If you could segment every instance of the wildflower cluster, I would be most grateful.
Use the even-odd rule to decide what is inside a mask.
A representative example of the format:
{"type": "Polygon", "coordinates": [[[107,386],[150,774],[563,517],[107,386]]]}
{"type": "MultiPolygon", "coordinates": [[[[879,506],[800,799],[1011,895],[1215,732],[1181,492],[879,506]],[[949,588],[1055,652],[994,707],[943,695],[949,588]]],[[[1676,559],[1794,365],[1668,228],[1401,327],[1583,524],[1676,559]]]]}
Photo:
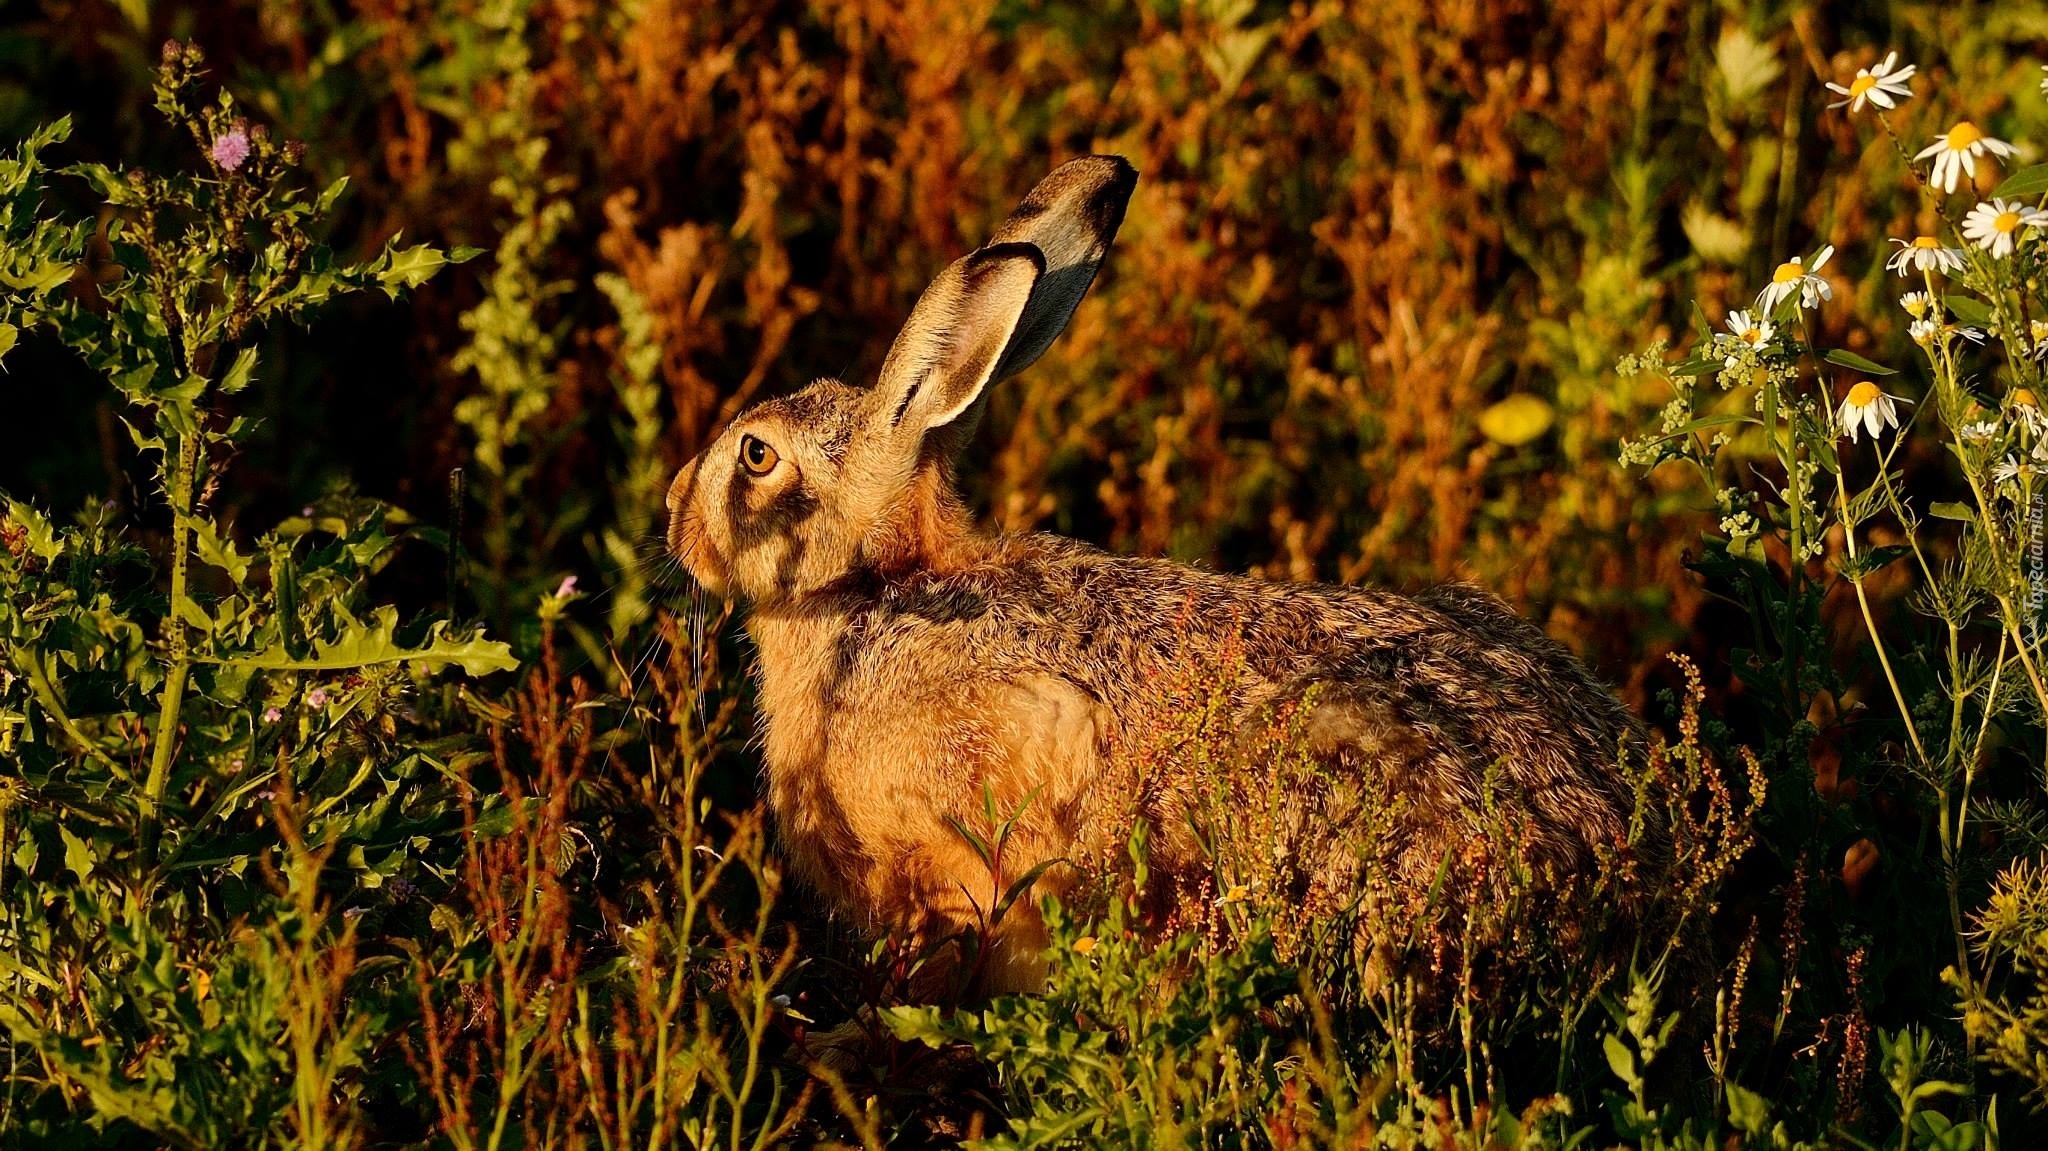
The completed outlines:
{"type": "MultiPolygon", "coordinates": [[[[2010,875],[2038,876],[2047,857],[2048,767],[2035,755],[2048,728],[2048,649],[2043,646],[2044,600],[2048,600],[2042,497],[2048,494],[2048,420],[2038,399],[2048,346],[2047,294],[2041,285],[2048,165],[2020,170],[1980,197],[1979,182],[2020,150],[1964,118],[1916,152],[1899,151],[1921,182],[1926,231],[1890,241],[1881,272],[1908,281],[1897,301],[1920,359],[1919,386],[1884,382],[1909,377],[1852,351],[1818,345],[1834,300],[1835,244],[1784,260],[1747,308],[1728,312],[1723,333],[1699,326],[1696,354],[1664,369],[1677,393],[1657,435],[1625,445],[1625,464],[1690,463],[1714,498],[1721,533],[1701,570],[1762,605],[1757,652],[1773,652],[1767,681],[1788,715],[1807,715],[1816,730],[1835,723],[1839,671],[1808,637],[1826,629],[1826,603],[1846,605],[1877,660],[1867,689],[1900,735],[1880,752],[1886,767],[1913,781],[1931,810],[1955,958],[1949,976],[1971,1020],[2035,1018],[2002,995],[2048,1003],[2048,971],[2010,945],[1967,947],[1975,930],[1965,910],[1988,864],[2036,858],[2010,875]],[[1906,494],[1903,462],[1938,467],[1945,456],[1964,501],[1924,503],[1906,494]],[[1935,620],[1946,639],[1934,645],[1898,606],[1907,587],[1918,616],[1935,620]],[[2011,776],[1995,786],[2026,800],[1985,800],[1994,772],[2011,776]],[[1699,385],[1711,377],[1723,397],[1699,385]]],[[[1912,99],[1916,69],[1893,52],[1846,83],[1830,83],[1833,110],[1875,115],[1891,135],[1890,114],[1912,99]]],[[[1991,1054],[2048,1091],[2048,1042],[2003,1036],[1991,1054]]],[[[1840,754],[1794,744],[1780,754],[1811,763],[1821,797],[1842,802],[1840,754]]],[[[1865,875],[1882,850],[1865,834],[1844,857],[1844,881],[1865,875]]],[[[2008,903],[2035,889],[2015,879],[1992,894],[2008,903]]]]}

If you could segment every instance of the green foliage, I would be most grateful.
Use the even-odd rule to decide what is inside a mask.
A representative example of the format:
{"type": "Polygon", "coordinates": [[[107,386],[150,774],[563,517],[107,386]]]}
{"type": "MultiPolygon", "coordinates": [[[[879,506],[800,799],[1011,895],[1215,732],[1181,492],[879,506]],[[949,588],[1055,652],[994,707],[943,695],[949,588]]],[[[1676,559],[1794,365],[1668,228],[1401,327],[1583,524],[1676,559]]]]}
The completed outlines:
{"type": "Polygon", "coordinates": [[[1160,946],[1137,931],[1128,906],[1120,902],[1088,935],[1054,901],[1046,909],[1055,964],[1047,995],[1003,998],[984,1009],[945,1013],[936,1007],[894,1007],[886,1018],[898,1037],[930,1044],[963,1043],[999,1069],[1004,1087],[1020,1105],[1009,1120],[1009,1135],[988,1142],[990,1147],[1154,1147],[1259,1145],[1259,1118],[1278,1106],[1287,1078],[1288,1037],[1268,1020],[1277,998],[1294,991],[1292,973],[1278,960],[1271,936],[1256,936],[1225,952],[1208,952],[1194,935],[1178,935],[1160,946]]]}

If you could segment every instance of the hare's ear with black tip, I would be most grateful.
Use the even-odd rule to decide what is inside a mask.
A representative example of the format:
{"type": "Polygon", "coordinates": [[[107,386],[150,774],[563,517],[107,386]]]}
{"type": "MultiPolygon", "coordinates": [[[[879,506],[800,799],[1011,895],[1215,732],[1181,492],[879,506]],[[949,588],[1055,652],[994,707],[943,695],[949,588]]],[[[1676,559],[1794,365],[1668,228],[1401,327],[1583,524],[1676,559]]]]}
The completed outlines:
{"type": "Polygon", "coordinates": [[[1136,170],[1120,156],[1088,155],[1066,162],[1038,183],[990,240],[990,244],[1030,243],[1044,255],[1045,267],[1017,330],[992,379],[1001,381],[1034,363],[1061,332],[1093,282],[1120,227],[1138,176],[1136,170]]]}
{"type": "Polygon", "coordinates": [[[1094,279],[1122,221],[1136,178],[1135,168],[1118,156],[1087,156],[1065,163],[1038,183],[985,246],[947,268],[924,293],[884,363],[876,389],[874,410],[892,437],[907,429],[918,435],[959,422],[945,439],[957,440],[974,421],[960,417],[977,409],[988,385],[1016,373],[1036,360],[1065,326],[1094,279]]]}

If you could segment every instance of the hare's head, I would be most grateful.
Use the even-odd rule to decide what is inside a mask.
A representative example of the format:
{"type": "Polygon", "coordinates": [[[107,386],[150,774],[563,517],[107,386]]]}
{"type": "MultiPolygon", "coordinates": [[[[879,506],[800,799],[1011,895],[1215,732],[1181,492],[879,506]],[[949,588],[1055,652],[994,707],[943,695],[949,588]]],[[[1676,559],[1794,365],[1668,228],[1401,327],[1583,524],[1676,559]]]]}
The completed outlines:
{"type": "Polygon", "coordinates": [[[953,515],[949,467],[979,413],[987,387],[1033,363],[1063,328],[1092,281],[1122,219],[1137,174],[1121,157],[1089,156],[1062,165],[1034,188],[987,245],[951,264],[923,293],[869,389],[827,379],[745,411],[678,473],[668,493],[670,548],[702,585],[719,594],[736,593],[758,604],[817,590],[859,570],[903,568],[935,562],[953,515]]]}

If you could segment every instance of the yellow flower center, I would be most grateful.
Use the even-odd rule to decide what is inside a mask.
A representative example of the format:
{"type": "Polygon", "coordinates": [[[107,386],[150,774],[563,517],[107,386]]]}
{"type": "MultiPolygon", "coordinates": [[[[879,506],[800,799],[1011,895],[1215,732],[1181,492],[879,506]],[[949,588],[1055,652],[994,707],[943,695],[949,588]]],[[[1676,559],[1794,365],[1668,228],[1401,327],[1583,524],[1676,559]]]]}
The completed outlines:
{"type": "Polygon", "coordinates": [[[1983,138],[1983,133],[1970,121],[1960,121],[1953,126],[1946,136],[1946,145],[1950,151],[1961,152],[1970,148],[1983,138]]]}
{"type": "Polygon", "coordinates": [[[1746,342],[1752,345],[1759,344],[1763,336],[1762,328],[1753,327],[1744,330],[1741,334],[1741,338],[1746,342]]]}
{"type": "Polygon", "coordinates": [[[2006,211],[1996,216],[1992,222],[1992,227],[2001,233],[2010,233],[2016,229],[2021,220],[2021,214],[2015,211],[2006,211]]]}
{"type": "Polygon", "coordinates": [[[1867,407],[1877,402],[1883,395],[1881,388],[1869,381],[1862,381],[1853,386],[1846,399],[1847,406],[1857,408],[1867,407]]]}
{"type": "Polygon", "coordinates": [[[2031,407],[2038,407],[2038,402],[2029,388],[2018,388],[2010,395],[2010,402],[2016,406],[2031,407]]]}
{"type": "Polygon", "coordinates": [[[1870,75],[1867,71],[1859,70],[1858,74],[1849,87],[1849,96],[1853,99],[1862,96],[1876,86],[1878,82],[1876,77],[1870,75]]]}
{"type": "Polygon", "coordinates": [[[1779,266],[1774,273],[1772,282],[1781,284],[1797,281],[1805,274],[1802,261],[1796,258],[1779,266]]]}
{"type": "Polygon", "coordinates": [[[1931,250],[1938,249],[1942,246],[1937,237],[1922,235],[1916,237],[1912,244],[1913,248],[1931,250]]]}

